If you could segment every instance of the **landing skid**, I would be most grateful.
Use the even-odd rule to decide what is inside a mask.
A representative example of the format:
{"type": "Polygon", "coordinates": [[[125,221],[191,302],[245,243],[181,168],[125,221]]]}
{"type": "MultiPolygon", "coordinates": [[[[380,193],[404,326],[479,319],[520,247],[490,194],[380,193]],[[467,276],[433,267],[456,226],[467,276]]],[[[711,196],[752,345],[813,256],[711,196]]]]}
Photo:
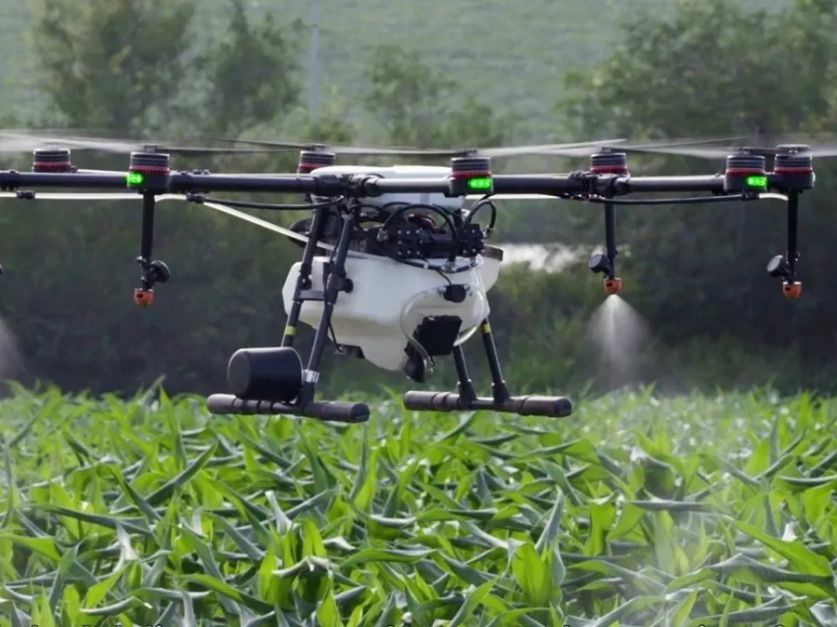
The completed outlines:
{"type": "Polygon", "coordinates": [[[242,399],[233,395],[223,394],[215,394],[208,397],[207,404],[209,411],[216,414],[234,414],[289,415],[314,418],[323,421],[353,423],[366,422],[371,412],[366,404],[335,401],[313,401],[301,406],[276,401],[248,399],[242,399]]]}
{"type": "Polygon", "coordinates": [[[553,417],[565,417],[571,414],[573,409],[571,401],[565,397],[539,396],[511,396],[503,376],[490,323],[486,318],[480,327],[483,343],[492,379],[492,397],[478,397],[470,377],[464,353],[461,345],[455,346],[452,352],[458,377],[458,392],[410,391],[404,394],[403,401],[406,408],[423,411],[459,411],[475,409],[482,409],[526,415],[553,417]]]}
{"type": "Polygon", "coordinates": [[[407,409],[426,411],[439,411],[446,412],[482,409],[526,415],[553,417],[566,417],[572,413],[572,404],[570,400],[564,397],[536,396],[526,396],[510,397],[500,403],[489,397],[463,398],[460,394],[453,392],[409,391],[404,394],[403,399],[404,404],[407,409]]]}

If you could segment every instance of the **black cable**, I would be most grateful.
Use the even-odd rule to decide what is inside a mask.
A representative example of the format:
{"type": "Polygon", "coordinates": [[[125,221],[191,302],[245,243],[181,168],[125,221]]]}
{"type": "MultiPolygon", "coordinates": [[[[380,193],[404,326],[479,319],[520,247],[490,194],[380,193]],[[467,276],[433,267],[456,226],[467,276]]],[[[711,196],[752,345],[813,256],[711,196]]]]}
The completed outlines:
{"type": "Polygon", "coordinates": [[[468,214],[463,221],[463,226],[466,226],[470,224],[474,215],[484,206],[488,206],[491,210],[491,215],[488,226],[486,227],[485,236],[488,238],[493,231],[495,225],[497,214],[497,208],[488,195],[475,203],[471,208],[468,214]]]}
{"type": "Polygon", "coordinates": [[[404,213],[411,210],[427,210],[434,212],[442,217],[446,223],[452,235],[453,241],[451,252],[448,258],[448,262],[453,262],[455,259],[459,250],[460,239],[458,231],[448,213],[440,208],[433,205],[421,203],[411,203],[399,208],[387,217],[381,227],[381,232],[383,232],[392,220],[404,213]]]}
{"type": "Polygon", "coordinates": [[[274,210],[303,210],[332,207],[345,199],[340,196],[332,198],[325,202],[319,203],[279,204],[264,203],[252,201],[240,201],[228,199],[212,198],[208,198],[204,195],[200,194],[186,194],[186,200],[200,204],[207,201],[222,204],[233,207],[274,210]]]}
{"type": "Polygon", "coordinates": [[[441,277],[447,281],[448,285],[453,285],[453,284],[449,277],[441,270],[436,268],[433,268],[441,277]]]}
{"type": "Polygon", "coordinates": [[[413,210],[429,210],[441,216],[446,223],[454,239],[455,246],[454,251],[458,250],[458,242],[459,240],[458,233],[448,213],[436,206],[427,204],[417,203],[404,205],[389,215],[383,223],[381,229],[385,229],[395,218],[408,211],[413,210]]]}
{"type": "MultiPolygon", "coordinates": [[[[428,210],[442,216],[455,241],[454,253],[458,250],[458,234],[449,215],[442,209],[433,205],[418,203],[410,203],[402,201],[393,201],[380,206],[358,203],[354,207],[361,210],[368,208],[376,210],[378,214],[382,214],[392,207],[398,206],[397,210],[387,215],[378,232],[380,233],[396,218],[405,212],[414,209],[421,209],[428,210]]],[[[399,258],[382,248],[383,255],[395,262],[422,269],[429,269],[444,275],[445,273],[452,274],[468,271],[472,268],[471,264],[446,270],[443,266],[434,266],[426,262],[399,258]]]]}

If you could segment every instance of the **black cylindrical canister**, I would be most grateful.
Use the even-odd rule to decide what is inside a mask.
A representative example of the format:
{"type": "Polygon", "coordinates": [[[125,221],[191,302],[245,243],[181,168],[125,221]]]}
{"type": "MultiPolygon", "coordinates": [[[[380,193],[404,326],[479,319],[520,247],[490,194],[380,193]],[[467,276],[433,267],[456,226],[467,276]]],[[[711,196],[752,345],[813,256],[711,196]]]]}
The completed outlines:
{"type": "Polygon", "coordinates": [[[302,386],[303,370],[301,359],[295,349],[288,347],[270,347],[238,349],[231,357],[228,366],[228,380],[230,392],[241,399],[250,399],[289,402],[296,398],[302,386]]]}

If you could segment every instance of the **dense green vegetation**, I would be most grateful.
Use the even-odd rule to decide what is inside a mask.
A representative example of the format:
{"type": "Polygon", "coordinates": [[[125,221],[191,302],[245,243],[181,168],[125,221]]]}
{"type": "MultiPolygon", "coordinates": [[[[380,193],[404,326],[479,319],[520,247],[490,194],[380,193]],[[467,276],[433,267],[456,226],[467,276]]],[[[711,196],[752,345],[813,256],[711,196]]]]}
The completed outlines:
{"type": "Polygon", "coordinates": [[[565,420],[502,418],[490,413],[452,415],[411,414],[392,401],[376,402],[369,425],[343,428],[284,418],[209,417],[198,398],[169,399],[150,391],[130,401],[20,392],[0,403],[5,479],[0,485],[0,625],[72,625],[112,618],[126,625],[161,624],[240,625],[429,625],[437,618],[455,625],[833,625],[836,620],[834,567],[837,559],[835,400],[810,397],[778,398],[772,391],[664,399],[647,390],[582,402],[575,415],[565,420]]]}

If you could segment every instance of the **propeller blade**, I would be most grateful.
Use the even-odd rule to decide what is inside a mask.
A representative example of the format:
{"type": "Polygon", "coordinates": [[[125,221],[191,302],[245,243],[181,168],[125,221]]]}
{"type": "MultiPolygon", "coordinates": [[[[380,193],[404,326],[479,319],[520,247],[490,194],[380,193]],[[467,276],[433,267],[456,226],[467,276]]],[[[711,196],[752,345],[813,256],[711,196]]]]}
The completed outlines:
{"type": "Polygon", "coordinates": [[[125,153],[136,151],[153,151],[187,155],[234,154],[261,154],[296,150],[327,151],[348,155],[367,156],[418,156],[444,158],[467,156],[506,157],[522,155],[587,155],[599,148],[623,143],[625,139],[611,139],[586,142],[478,148],[437,148],[345,146],[316,142],[289,142],[252,139],[204,138],[209,141],[240,145],[231,147],[191,146],[153,140],[147,141],[120,138],[79,135],[62,129],[23,130],[9,129],[0,129],[0,152],[24,152],[48,146],[125,153]],[[252,147],[241,147],[242,143],[252,147]]]}
{"type": "Polygon", "coordinates": [[[616,146],[627,140],[621,139],[613,139],[557,144],[529,145],[489,148],[475,148],[475,154],[479,156],[494,157],[505,157],[525,155],[550,155],[573,156],[583,156],[591,154],[605,147],[616,146]]]}
{"type": "MultiPolygon", "coordinates": [[[[723,138],[682,138],[666,140],[657,142],[627,143],[621,143],[613,147],[615,152],[638,153],[680,154],[682,150],[688,151],[688,155],[707,150],[704,146],[709,145],[711,150],[715,149],[711,144],[728,143],[741,139],[737,137],[725,137],[723,138]]],[[[583,150],[577,150],[570,156],[590,156],[595,151],[583,150]]],[[[601,148],[610,147],[606,145],[601,148]]],[[[706,156],[710,156],[707,151],[706,156]]]]}
{"type": "Polygon", "coordinates": [[[129,152],[143,149],[142,145],[124,140],[74,137],[70,136],[61,136],[0,132],[0,152],[28,152],[40,148],[62,147],[73,149],[87,149],[111,152],[129,152]]]}
{"type": "Polygon", "coordinates": [[[689,156],[707,159],[723,159],[732,152],[735,153],[735,149],[706,146],[661,146],[657,147],[635,146],[627,146],[624,151],[630,153],[683,156],[689,156]]]}
{"type": "Polygon", "coordinates": [[[793,145],[808,146],[808,150],[801,151],[814,157],[837,157],[837,137],[830,135],[769,135],[757,136],[680,141],[676,140],[658,144],[628,145],[618,148],[627,152],[679,155],[710,159],[725,159],[728,155],[745,150],[752,153],[773,156],[778,152],[777,147],[783,145],[793,145]]]}
{"type": "Polygon", "coordinates": [[[29,152],[41,148],[63,147],[73,150],[92,150],[126,154],[132,152],[161,152],[177,155],[202,155],[259,154],[276,152],[274,150],[263,148],[223,148],[207,146],[184,146],[162,142],[59,135],[12,132],[0,130],[0,152],[12,153],[29,152]]]}
{"type": "Polygon", "coordinates": [[[272,149],[276,151],[288,151],[303,150],[333,152],[337,154],[364,156],[410,156],[449,157],[462,156],[469,151],[463,150],[420,148],[345,146],[339,146],[322,143],[310,142],[306,143],[224,138],[210,138],[211,140],[236,144],[248,144],[272,149]]]}
{"type": "Polygon", "coordinates": [[[531,155],[573,155],[577,153],[589,154],[604,146],[609,146],[624,141],[623,139],[615,139],[590,142],[584,142],[561,144],[527,145],[517,146],[456,149],[401,149],[338,147],[334,150],[339,154],[359,154],[400,155],[404,156],[417,155],[444,157],[481,157],[498,158],[531,155]]]}
{"type": "Polygon", "coordinates": [[[308,143],[271,141],[250,139],[210,138],[214,141],[253,145],[273,148],[277,150],[304,150],[333,152],[339,154],[366,156],[411,156],[446,157],[478,156],[491,157],[506,157],[524,155],[532,155],[583,154],[589,154],[591,148],[595,149],[624,142],[624,139],[614,139],[556,144],[528,145],[504,147],[470,148],[429,148],[340,146],[314,142],[308,143]]]}

